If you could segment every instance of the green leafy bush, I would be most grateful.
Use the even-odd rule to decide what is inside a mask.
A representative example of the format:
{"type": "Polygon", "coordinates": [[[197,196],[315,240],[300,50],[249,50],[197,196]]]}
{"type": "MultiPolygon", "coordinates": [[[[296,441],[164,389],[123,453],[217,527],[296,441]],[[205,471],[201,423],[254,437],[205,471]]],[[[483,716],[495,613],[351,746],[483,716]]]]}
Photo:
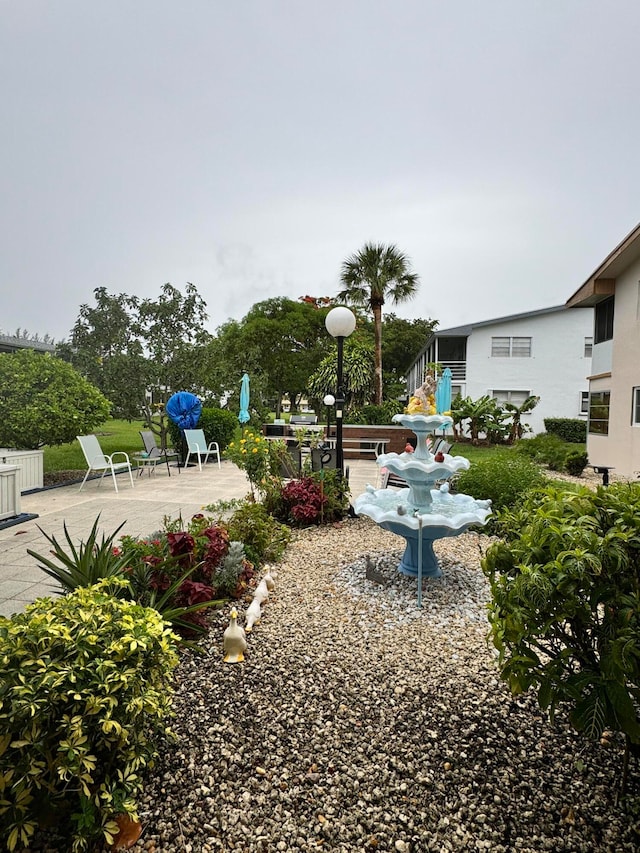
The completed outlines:
{"type": "MultiPolygon", "coordinates": [[[[196,428],[203,429],[207,444],[214,441],[218,443],[221,453],[228,446],[234,435],[238,424],[237,417],[227,409],[203,408],[196,428]]],[[[184,451],[184,440],[180,429],[175,423],[169,422],[168,429],[172,446],[181,453],[184,451]]]]}
{"type": "Polygon", "coordinates": [[[588,456],[586,452],[576,451],[567,455],[564,462],[566,471],[573,476],[580,477],[588,462],[588,456]]]}
{"type": "Polygon", "coordinates": [[[545,418],[544,423],[547,433],[555,435],[567,442],[582,444],[586,443],[587,437],[587,425],[586,420],[565,418],[545,418]]]}
{"type": "Polygon", "coordinates": [[[45,445],[57,445],[73,441],[77,435],[90,432],[103,423],[110,414],[110,402],[68,363],[56,357],[26,349],[16,353],[0,354],[0,446],[21,449],[37,449],[45,445]]]}
{"type": "Polygon", "coordinates": [[[238,424],[237,416],[232,412],[226,409],[203,407],[197,427],[203,429],[207,443],[214,441],[218,443],[221,452],[225,449],[233,438],[238,424]]]}
{"type": "Polygon", "coordinates": [[[523,439],[516,444],[517,453],[527,456],[539,464],[548,466],[551,470],[558,471],[566,470],[566,461],[569,455],[576,452],[576,446],[567,442],[556,435],[547,433],[541,433],[531,438],[523,439]]]}
{"type": "Polygon", "coordinates": [[[288,526],[280,523],[270,516],[264,504],[246,500],[225,521],[217,521],[227,529],[230,538],[243,543],[247,557],[255,565],[279,561],[283,554],[291,538],[291,532],[288,526]]]}
{"type": "Polygon", "coordinates": [[[640,583],[638,573],[640,554],[640,486],[636,484],[615,484],[593,492],[585,488],[572,493],[554,486],[531,496],[501,518],[503,541],[490,547],[482,563],[493,593],[489,614],[493,642],[498,652],[502,676],[515,694],[536,688],[539,704],[553,718],[554,710],[562,704],[569,708],[571,724],[589,738],[598,738],[605,729],[624,732],[627,744],[640,744],[640,583]]]}
{"type": "Polygon", "coordinates": [[[122,813],[137,819],[136,800],[142,788],[142,771],[153,762],[159,740],[169,733],[167,722],[170,712],[172,672],[178,661],[175,638],[156,611],[115,597],[111,590],[125,580],[108,579],[59,599],[40,599],[11,619],[0,618],[0,658],[3,662],[0,711],[0,833],[9,851],[28,846],[39,825],[54,817],[57,826],[70,829],[70,850],[84,851],[101,839],[110,845],[118,828],[113,818],[122,813]]]}
{"type": "Polygon", "coordinates": [[[494,512],[504,507],[514,506],[529,490],[544,486],[545,479],[537,465],[525,457],[510,454],[478,461],[467,471],[461,472],[456,481],[456,490],[478,499],[491,499],[494,512]]]}
{"type": "Polygon", "coordinates": [[[403,413],[404,407],[398,400],[388,400],[379,405],[371,404],[349,410],[347,415],[346,422],[352,424],[381,425],[391,424],[393,415],[403,413]]]}

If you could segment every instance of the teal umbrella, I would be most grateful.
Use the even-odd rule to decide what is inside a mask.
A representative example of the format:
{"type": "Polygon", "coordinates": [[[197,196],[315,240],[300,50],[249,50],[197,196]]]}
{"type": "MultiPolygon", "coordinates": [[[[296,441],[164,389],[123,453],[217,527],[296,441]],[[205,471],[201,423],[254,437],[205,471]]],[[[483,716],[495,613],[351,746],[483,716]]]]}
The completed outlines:
{"type": "Polygon", "coordinates": [[[250,419],[249,406],[250,395],[249,378],[248,374],[244,372],[242,379],[240,394],[240,409],[238,419],[241,424],[247,423],[250,419]]]}
{"type": "Polygon", "coordinates": [[[436,410],[438,414],[450,411],[452,400],[452,389],[451,384],[452,376],[450,368],[445,368],[437,384],[435,395],[436,410]]]}

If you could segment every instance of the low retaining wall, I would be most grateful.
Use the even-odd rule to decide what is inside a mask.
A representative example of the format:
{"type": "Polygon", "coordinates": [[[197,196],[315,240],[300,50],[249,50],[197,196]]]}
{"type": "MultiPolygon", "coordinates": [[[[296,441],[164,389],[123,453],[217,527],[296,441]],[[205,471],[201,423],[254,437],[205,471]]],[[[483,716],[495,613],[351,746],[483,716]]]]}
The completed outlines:
{"type": "MultiPolygon", "coordinates": [[[[371,425],[343,424],[343,439],[351,443],[357,440],[368,442],[375,441],[376,439],[387,440],[385,451],[399,453],[403,452],[408,441],[415,443],[415,434],[411,429],[397,425],[371,425]]],[[[366,458],[360,453],[344,446],[344,458],[366,458]]],[[[331,424],[331,437],[335,437],[335,424],[331,424]]]]}

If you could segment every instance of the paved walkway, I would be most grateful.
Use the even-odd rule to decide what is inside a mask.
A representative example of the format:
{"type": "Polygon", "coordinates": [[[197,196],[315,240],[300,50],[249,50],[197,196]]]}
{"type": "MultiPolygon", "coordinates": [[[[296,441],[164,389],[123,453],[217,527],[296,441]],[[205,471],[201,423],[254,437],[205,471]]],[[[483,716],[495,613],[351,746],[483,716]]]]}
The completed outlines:
{"type": "MultiPolygon", "coordinates": [[[[172,468],[170,477],[165,467],[159,465],[153,475],[134,476],[135,485],[132,490],[128,477],[119,475],[117,495],[110,479],[88,481],[80,493],[78,484],[45,490],[22,496],[21,511],[27,514],[37,514],[37,518],[0,530],[0,617],[22,611],[27,604],[42,596],[51,595],[56,588],[53,581],[37,565],[37,561],[27,553],[27,547],[46,556],[50,546],[38,526],[64,543],[64,522],[73,539],[79,541],[86,538],[96,518],[100,514],[100,530],[108,535],[124,522],[120,535],[147,535],[161,528],[164,516],[189,518],[204,506],[218,501],[245,497],[250,490],[246,474],[226,459],[219,468],[215,462],[205,465],[201,473],[196,465],[180,471],[172,468]]],[[[348,461],[352,501],[365,490],[367,483],[375,484],[378,469],[374,461],[356,459],[348,461]]]]}

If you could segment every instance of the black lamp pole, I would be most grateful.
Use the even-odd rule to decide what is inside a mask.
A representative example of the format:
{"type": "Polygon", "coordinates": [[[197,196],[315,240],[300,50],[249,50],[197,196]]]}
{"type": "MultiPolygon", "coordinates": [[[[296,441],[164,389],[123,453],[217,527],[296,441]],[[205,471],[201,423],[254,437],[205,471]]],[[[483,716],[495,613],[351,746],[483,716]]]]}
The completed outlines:
{"type": "Polygon", "coordinates": [[[337,336],[337,386],[335,403],[336,409],[336,466],[341,475],[344,476],[343,449],[343,437],[342,433],[343,425],[343,409],[345,401],[343,382],[343,354],[344,336],[337,336]]]}
{"type": "Polygon", "coordinates": [[[343,421],[343,411],[345,400],[345,396],[343,380],[343,351],[344,339],[354,331],[356,323],[355,315],[347,308],[343,306],[338,306],[329,311],[325,320],[325,324],[328,331],[337,340],[337,386],[335,398],[336,413],[336,468],[344,478],[344,461],[342,431],[343,421]]]}

